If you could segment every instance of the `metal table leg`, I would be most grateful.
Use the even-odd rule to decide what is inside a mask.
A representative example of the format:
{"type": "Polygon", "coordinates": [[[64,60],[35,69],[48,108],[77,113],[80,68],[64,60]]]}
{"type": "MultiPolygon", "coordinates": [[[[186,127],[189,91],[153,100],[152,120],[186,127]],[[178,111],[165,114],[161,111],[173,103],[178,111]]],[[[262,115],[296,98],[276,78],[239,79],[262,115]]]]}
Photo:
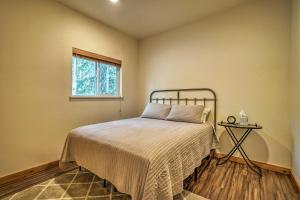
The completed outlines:
{"type": "MultiPolygon", "coordinates": [[[[248,156],[244,150],[241,145],[239,145],[238,150],[241,154],[246,163],[249,168],[261,176],[262,176],[262,172],[260,168],[250,160],[248,156]]],[[[238,140],[236,136],[235,136],[233,132],[230,128],[231,127],[227,127],[227,128],[229,132],[232,137],[233,142],[234,142],[236,146],[238,142],[238,140]]],[[[251,129],[247,129],[251,131],[249,133],[253,130],[251,129]]]]}
{"type": "Polygon", "coordinates": [[[238,140],[234,133],[233,132],[230,128],[231,127],[225,127],[228,133],[235,145],[233,148],[226,156],[219,158],[217,165],[221,165],[226,163],[233,154],[238,150],[241,154],[246,163],[249,168],[261,176],[262,176],[262,173],[260,168],[251,161],[245,152],[241,145],[252,130],[253,129],[247,129],[240,139],[238,140]],[[220,163],[220,159],[221,160],[224,159],[226,160],[220,163]]]}
{"type": "MultiPolygon", "coordinates": [[[[217,165],[221,165],[226,163],[233,154],[237,151],[239,147],[250,133],[252,131],[250,130],[249,132],[249,128],[243,135],[237,143],[233,142],[236,144],[235,145],[227,155],[218,159],[217,164],[217,165]],[[226,160],[224,161],[220,163],[220,162],[223,158],[224,159],[226,160]]],[[[231,138],[232,138],[232,137],[228,131],[226,127],[225,127],[231,138]]]]}

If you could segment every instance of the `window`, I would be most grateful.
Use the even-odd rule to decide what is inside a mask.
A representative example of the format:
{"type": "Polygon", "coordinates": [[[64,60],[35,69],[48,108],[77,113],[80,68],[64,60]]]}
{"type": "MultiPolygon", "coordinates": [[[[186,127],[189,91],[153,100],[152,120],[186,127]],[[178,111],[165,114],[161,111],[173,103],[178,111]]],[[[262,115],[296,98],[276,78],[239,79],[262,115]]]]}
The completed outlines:
{"type": "Polygon", "coordinates": [[[120,83],[121,65],[121,61],[119,60],[103,56],[89,52],[74,48],[73,47],[72,70],[72,97],[120,97],[121,95],[120,89],[121,89],[120,83]]]}

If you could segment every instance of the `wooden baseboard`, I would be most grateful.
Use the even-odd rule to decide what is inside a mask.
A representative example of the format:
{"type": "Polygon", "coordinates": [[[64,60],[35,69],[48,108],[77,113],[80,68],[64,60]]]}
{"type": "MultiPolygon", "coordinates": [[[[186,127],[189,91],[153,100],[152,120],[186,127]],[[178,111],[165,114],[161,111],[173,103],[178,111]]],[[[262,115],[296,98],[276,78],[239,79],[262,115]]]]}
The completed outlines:
{"type": "MultiPolygon", "coordinates": [[[[291,169],[283,167],[270,164],[257,161],[253,161],[256,165],[263,169],[264,169],[272,171],[277,172],[284,174],[291,175],[291,169]]],[[[243,158],[234,156],[233,156],[228,160],[235,162],[243,164],[246,164],[243,158]]],[[[221,153],[217,153],[216,152],[215,157],[219,158],[225,156],[225,154],[221,153]]]]}
{"type": "Polygon", "coordinates": [[[297,177],[293,171],[292,169],[291,171],[291,175],[290,175],[292,180],[294,184],[297,188],[300,193],[300,181],[298,177],[297,177]]]}
{"type": "MultiPolygon", "coordinates": [[[[57,161],[54,161],[37,166],[18,172],[8,175],[1,177],[0,178],[0,185],[4,184],[5,183],[13,182],[19,180],[23,180],[33,175],[34,174],[56,167],[58,167],[59,163],[58,159],[57,161]]],[[[254,163],[263,169],[281,173],[284,174],[291,175],[291,176],[294,181],[298,186],[299,188],[299,181],[294,177],[296,177],[291,171],[291,169],[274,165],[260,162],[256,161],[253,161],[254,163]]],[[[235,162],[245,164],[245,162],[242,158],[234,156],[233,156],[228,160],[235,162]]],[[[220,158],[226,154],[214,152],[214,154],[216,158],[220,158]]]]}
{"type": "Polygon", "coordinates": [[[58,167],[59,163],[58,159],[57,161],[49,162],[50,163],[45,163],[41,165],[37,166],[21,171],[11,174],[1,177],[0,178],[0,185],[6,184],[11,182],[20,181],[18,180],[23,180],[34,175],[35,174],[52,168],[57,167],[58,167]]]}
{"type": "Polygon", "coordinates": [[[59,168],[59,161],[54,161],[47,163],[43,164],[15,173],[6,176],[0,177],[0,199],[1,199],[12,194],[30,187],[37,184],[45,181],[60,175],[71,170],[78,168],[78,166],[76,165],[71,165],[67,168],[63,170],[59,168]]]}
{"type": "MultiPolygon", "coordinates": [[[[0,185],[6,184],[11,182],[15,182],[21,180],[23,180],[36,174],[52,168],[58,167],[59,164],[59,160],[47,163],[37,166],[18,172],[11,174],[6,176],[0,177],[0,185]]],[[[283,167],[265,163],[256,161],[253,161],[254,163],[263,169],[264,169],[285,174],[290,175],[295,184],[298,186],[299,192],[300,190],[299,181],[291,170],[291,169],[283,167]]],[[[241,159],[240,157],[233,156],[228,160],[235,162],[243,164],[245,164],[245,162],[242,157],[241,159]]],[[[225,155],[225,154],[215,152],[214,154],[216,158],[219,158],[225,155]]]]}

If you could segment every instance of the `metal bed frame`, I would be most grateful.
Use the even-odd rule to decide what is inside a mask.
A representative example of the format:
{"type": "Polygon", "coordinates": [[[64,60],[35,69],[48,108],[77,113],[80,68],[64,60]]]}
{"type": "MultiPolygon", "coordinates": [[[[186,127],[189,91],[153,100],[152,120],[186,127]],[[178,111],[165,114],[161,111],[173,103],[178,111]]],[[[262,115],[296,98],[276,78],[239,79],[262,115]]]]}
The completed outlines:
{"type": "MultiPolygon", "coordinates": [[[[188,105],[188,102],[193,102],[195,106],[199,102],[203,102],[204,107],[205,106],[207,101],[208,102],[213,102],[213,122],[214,128],[216,128],[217,122],[217,99],[216,94],[212,89],[208,88],[191,88],[189,89],[174,89],[158,90],[154,90],[150,95],[150,103],[154,103],[152,102],[158,103],[162,102],[163,104],[167,103],[171,104],[175,102],[175,103],[179,104],[184,101],[185,105],[188,105]],[[185,92],[207,92],[209,93],[211,97],[195,98],[183,98],[181,94],[185,92]],[[176,98],[154,98],[153,95],[158,93],[174,93],[176,94],[176,98]]],[[[194,181],[196,182],[198,178],[198,174],[202,174],[204,170],[209,164],[211,160],[214,156],[215,150],[212,150],[209,156],[205,158],[206,162],[204,167],[202,168],[200,173],[198,173],[198,169],[196,168],[195,167],[194,174],[194,181]]],[[[190,181],[189,179],[188,182],[190,181]]]]}
{"type": "MultiPolygon", "coordinates": [[[[216,125],[217,121],[216,119],[217,115],[217,99],[216,94],[212,89],[208,88],[190,88],[188,89],[176,89],[156,90],[152,91],[150,95],[150,102],[151,104],[154,100],[156,103],[162,102],[164,104],[168,102],[171,104],[175,101],[178,105],[181,102],[185,102],[185,105],[188,105],[188,102],[193,102],[195,106],[199,102],[203,102],[204,107],[205,106],[207,101],[208,102],[213,102],[213,124],[216,129],[216,125]],[[193,98],[182,98],[182,93],[184,93],[185,92],[207,92],[213,97],[193,98]],[[176,98],[154,98],[153,95],[158,93],[174,93],[176,94],[176,98]]],[[[204,160],[208,161],[205,166],[201,171],[199,174],[201,174],[205,168],[209,165],[210,161],[214,155],[215,150],[212,150],[209,156],[207,156],[204,160]]],[[[198,176],[198,172],[197,168],[195,168],[194,173],[194,180],[197,181],[198,176]]],[[[105,187],[107,186],[107,182],[108,181],[104,180],[103,185],[105,187]]],[[[79,170],[81,170],[81,166],[80,165],[79,170]]],[[[114,186],[114,190],[116,191],[116,189],[114,186]]]]}
{"type": "Polygon", "coordinates": [[[194,102],[194,105],[197,105],[198,102],[203,102],[204,107],[206,104],[206,102],[212,101],[214,109],[213,110],[213,124],[215,128],[216,126],[216,119],[217,107],[216,100],[217,102],[216,94],[212,89],[208,88],[191,88],[189,89],[176,89],[158,90],[154,90],[150,95],[150,103],[153,103],[151,102],[156,101],[156,103],[162,102],[164,105],[167,101],[168,102],[171,104],[173,103],[171,102],[177,102],[175,103],[180,104],[180,102],[185,102],[185,106],[186,104],[187,106],[188,102],[194,102]],[[181,93],[186,92],[198,92],[196,91],[205,92],[209,92],[212,96],[213,97],[205,98],[207,97],[199,98],[181,98],[181,93]],[[153,98],[153,95],[157,93],[176,93],[177,97],[175,98],[153,98]]]}

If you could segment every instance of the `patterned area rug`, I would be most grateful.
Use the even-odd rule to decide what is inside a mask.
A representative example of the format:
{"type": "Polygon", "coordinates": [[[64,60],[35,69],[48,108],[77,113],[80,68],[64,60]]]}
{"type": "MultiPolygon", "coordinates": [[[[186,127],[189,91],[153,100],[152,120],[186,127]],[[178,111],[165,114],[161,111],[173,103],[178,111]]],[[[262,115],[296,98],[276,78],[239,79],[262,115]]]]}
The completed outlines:
{"type": "MultiPolygon", "coordinates": [[[[125,194],[120,193],[114,190],[112,185],[108,183],[107,187],[103,187],[103,180],[94,175],[86,170],[78,171],[80,170],[75,170],[67,173],[44,182],[33,186],[23,191],[17,193],[11,196],[5,198],[2,200],[43,200],[69,200],[73,199],[80,200],[131,200],[130,196],[125,194]]],[[[185,191],[183,193],[178,195],[174,196],[174,200],[208,200],[195,194],[185,191]]]]}

